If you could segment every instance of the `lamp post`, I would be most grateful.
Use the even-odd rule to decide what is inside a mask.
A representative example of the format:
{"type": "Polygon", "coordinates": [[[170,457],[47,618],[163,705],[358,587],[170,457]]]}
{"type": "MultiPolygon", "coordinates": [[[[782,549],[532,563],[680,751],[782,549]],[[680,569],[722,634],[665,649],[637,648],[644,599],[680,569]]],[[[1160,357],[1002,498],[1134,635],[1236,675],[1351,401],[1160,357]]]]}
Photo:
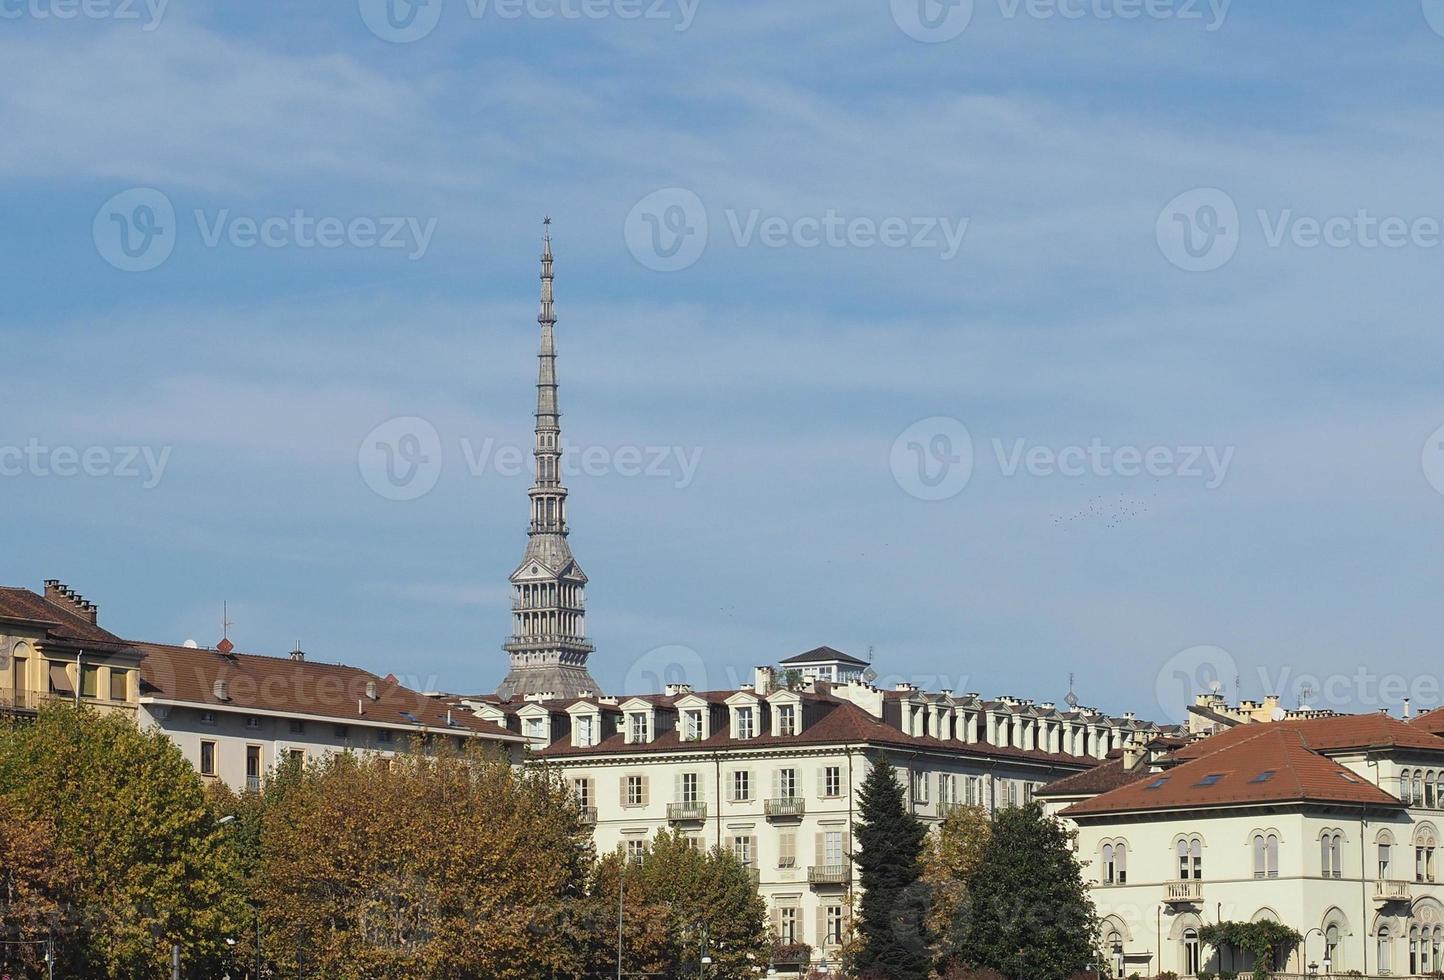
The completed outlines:
{"type": "MultiPolygon", "coordinates": [[[[1325,936],[1322,928],[1318,927],[1314,927],[1305,932],[1301,941],[1300,956],[1301,964],[1307,963],[1308,959],[1307,954],[1307,940],[1314,932],[1318,932],[1323,940],[1325,936]]],[[[1310,975],[1315,975],[1317,971],[1317,963],[1312,963],[1306,968],[1310,975]]],[[[1327,955],[1325,959],[1327,963],[1327,955]]]]}

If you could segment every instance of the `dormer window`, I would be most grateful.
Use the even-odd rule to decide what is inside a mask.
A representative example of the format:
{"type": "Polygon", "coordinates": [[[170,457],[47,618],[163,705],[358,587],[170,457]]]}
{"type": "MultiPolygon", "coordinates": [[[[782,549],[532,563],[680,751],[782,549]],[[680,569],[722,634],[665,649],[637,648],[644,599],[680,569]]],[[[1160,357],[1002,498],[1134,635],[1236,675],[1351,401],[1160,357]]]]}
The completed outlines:
{"type": "Polygon", "coordinates": [[[755,715],[754,708],[750,706],[741,706],[736,709],[736,738],[741,739],[752,739],[755,734],[755,715]]]}
{"type": "Polygon", "coordinates": [[[526,724],[526,734],[528,738],[540,740],[546,738],[546,719],[542,717],[532,717],[527,719],[526,724]]]}
{"type": "Polygon", "coordinates": [[[632,743],[642,743],[648,741],[648,718],[646,712],[633,712],[628,714],[628,741],[632,743]]]}
{"type": "Polygon", "coordinates": [[[683,719],[683,738],[688,741],[700,741],[703,737],[703,712],[699,709],[691,709],[684,712],[683,719]]]}
{"type": "Polygon", "coordinates": [[[778,725],[778,733],[783,736],[796,734],[796,706],[788,704],[777,707],[778,725]]]}
{"type": "Polygon", "coordinates": [[[591,715],[584,715],[577,718],[576,727],[576,737],[575,742],[578,746],[587,747],[595,744],[595,718],[591,715]]]}

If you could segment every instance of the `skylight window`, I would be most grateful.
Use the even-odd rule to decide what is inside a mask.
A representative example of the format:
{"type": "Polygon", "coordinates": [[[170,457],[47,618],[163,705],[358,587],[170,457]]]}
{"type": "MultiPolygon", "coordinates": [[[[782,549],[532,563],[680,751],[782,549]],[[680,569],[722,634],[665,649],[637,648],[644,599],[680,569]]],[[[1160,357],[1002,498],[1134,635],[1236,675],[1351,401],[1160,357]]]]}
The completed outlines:
{"type": "Polygon", "coordinates": [[[414,724],[419,725],[423,723],[410,711],[401,711],[399,713],[402,718],[414,724]]]}
{"type": "Polygon", "coordinates": [[[1357,778],[1350,774],[1341,772],[1339,773],[1340,777],[1347,781],[1351,783],[1358,783],[1359,781],[1357,778]]]}
{"type": "Polygon", "coordinates": [[[1274,770],[1266,770],[1261,772],[1250,781],[1250,783],[1262,783],[1267,782],[1273,778],[1276,773],[1274,770]]]}
{"type": "Polygon", "coordinates": [[[1161,777],[1146,785],[1144,790],[1157,790],[1162,788],[1168,780],[1168,777],[1161,777]]]}
{"type": "Polygon", "coordinates": [[[1216,784],[1223,778],[1224,774],[1209,774],[1201,779],[1196,785],[1198,787],[1210,787],[1216,784]]]}

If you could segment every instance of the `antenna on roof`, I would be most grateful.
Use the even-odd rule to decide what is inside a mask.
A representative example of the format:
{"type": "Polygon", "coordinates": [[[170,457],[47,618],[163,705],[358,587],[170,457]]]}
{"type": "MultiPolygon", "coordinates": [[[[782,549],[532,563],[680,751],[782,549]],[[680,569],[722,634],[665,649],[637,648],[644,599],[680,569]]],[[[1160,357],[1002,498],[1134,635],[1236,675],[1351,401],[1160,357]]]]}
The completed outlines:
{"type": "Polygon", "coordinates": [[[867,659],[869,663],[873,663],[874,653],[874,646],[870,643],[867,648],[867,659]]]}
{"type": "Polygon", "coordinates": [[[1064,700],[1070,709],[1076,709],[1081,702],[1074,690],[1075,684],[1075,673],[1069,672],[1069,690],[1064,700]]]}
{"type": "Polygon", "coordinates": [[[223,630],[223,640],[229,640],[229,628],[235,623],[229,619],[228,612],[228,602],[223,600],[223,618],[222,622],[223,630]]]}

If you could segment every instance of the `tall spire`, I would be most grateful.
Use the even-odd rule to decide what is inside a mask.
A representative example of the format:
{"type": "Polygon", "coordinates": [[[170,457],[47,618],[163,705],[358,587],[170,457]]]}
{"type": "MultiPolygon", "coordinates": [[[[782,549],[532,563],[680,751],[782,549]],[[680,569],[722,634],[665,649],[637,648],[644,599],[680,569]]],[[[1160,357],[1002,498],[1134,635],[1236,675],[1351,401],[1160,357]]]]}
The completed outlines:
{"type": "Polygon", "coordinates": [[[544,220],[539,314],[540,337],[534,443],[535,477],[528,494],[530,503],[528,541],[523,560],[510,577],[513,594],[513,632],[504,645],[512,666],[498,693],[505,697],[549,693],[559,698],[601,693],[585,667],[593,646],[584,636],[584,588],[588,579],[569,550],[566,514],[567,489],[561,483],[562,450],[557,390],[552,250],[549,217],[544,220]]]}

